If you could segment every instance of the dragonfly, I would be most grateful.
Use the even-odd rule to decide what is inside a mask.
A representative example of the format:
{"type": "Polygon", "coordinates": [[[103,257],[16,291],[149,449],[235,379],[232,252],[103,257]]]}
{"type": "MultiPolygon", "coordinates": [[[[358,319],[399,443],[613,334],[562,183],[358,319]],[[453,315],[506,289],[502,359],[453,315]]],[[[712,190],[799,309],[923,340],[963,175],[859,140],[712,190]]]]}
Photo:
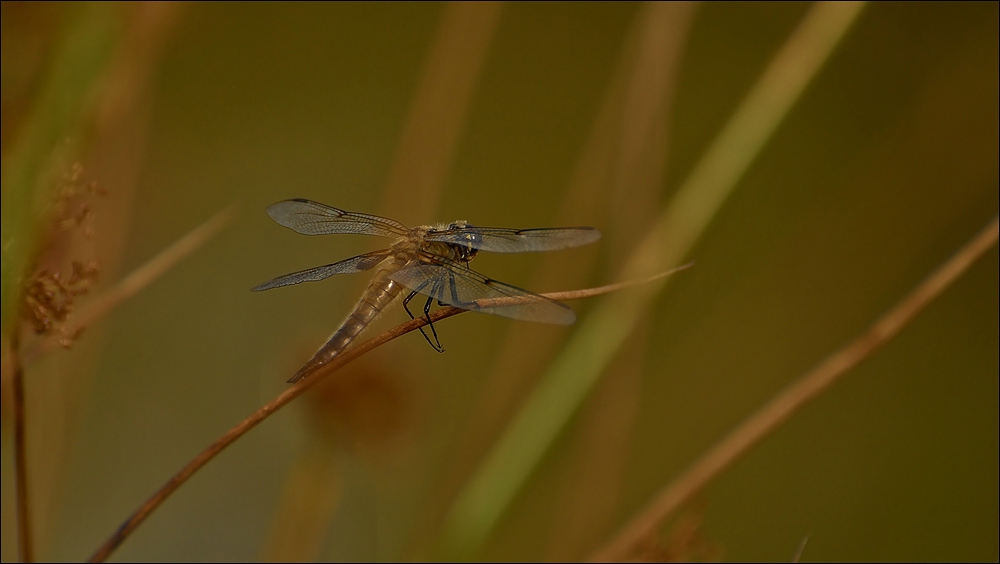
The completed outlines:
{"type": "Polygon", "coordinates": [[[589,227],[518,229],[474,226],[463,220],[447,224],[409,228],[394,220],[369,214],[350,212],[305,199],[291,199],[270,205],[265,211],[277,223],[302,235],[359,234],[389,238],[395,241],[387,248],[366,253],[333,263],[281,276],[251,289],[259,291],[325,279],[335,275],[375,271],[374,276],[351,313],[321,348],[288,382],[294,383],[340,355],[379,314],[401,294],[405,312],[414,320],[408,304],[419,294],[426,298],[422,313],[434,339],[420,328],[425,339],[438,352],[444,351],[430,317],[433,303],[520,320],[570,326],[576,319],[574,311],[565,304],[514,286],[491,279],[469,268],[469,263],[479,252],[514,253],[561,250],[591,243],[602,237],[599,230],[589,227]]]}

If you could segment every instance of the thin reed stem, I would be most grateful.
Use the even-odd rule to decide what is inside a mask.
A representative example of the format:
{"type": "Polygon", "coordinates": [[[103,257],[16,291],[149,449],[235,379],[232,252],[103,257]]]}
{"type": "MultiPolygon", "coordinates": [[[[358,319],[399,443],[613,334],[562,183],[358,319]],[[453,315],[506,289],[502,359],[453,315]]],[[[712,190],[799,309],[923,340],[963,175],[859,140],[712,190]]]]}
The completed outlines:
{"type": "MultiPolygon", "coordinates": [[[[98,549],[90,558],[88,562],[104,562],[154,510],[195,473],[227,447],[274,413],[342,367],[373,349],[427,324],[426,318],[417,318],[390,329],[379,335],[349,348],[330,362],[318,368],[239,423],[206,448],[174,475],[124,522],[98,549]]],[[[561,301],[579,299],[603,294],[654,281],[691,266],[689,264],[645,279],[620,283],[594,288],[541,294],[548,298],[561,301]]],[[[463,313],[468,310],[451,307],[444,307],[429,315],[432,323],[463,313]]],[[[502,305],[511,298],[478,302],[483,307],[502,305]]]]}
{"type": "Polygon", "coordinates": [[[10,345],[11,349],[13,408],[15,453],[14,451],[15,465],[16,499],[17,521],[19,544],[19,554],[21,562],[33,562],[34,560],[29,501],[27,482],[25,426],[25,401],[23,379],[23,365],[20,357],[19,332],[16,326],[12,331],[10,345]]]}
{"type": "MultiPolygon", "coordinates": [[[[230,223],[234,215],[234,207],[230,206],[214,215],[209,219],[186,234],[145,263],[120,280],[116,285],[94,298],[86,309],[76,316],[72,324],[68,324],[65,333],[73,335],[97,321],[122,303],[139,293],[143,289],[167,272],[183,259],[193,253],[230,223]]],[[[23,362],[30,364],[55,347],[58,342],[58,338],[51,336],[26,349],[23,362]]]]}
{"type": "Polygon", "coordinates": [[[685,472],[666,487],[604,547],[592,555],[590,561],[619,561],[631,558],[643,543],[655,534],[665,519],[687,502],[742,455],[779,427],[806,404],[817,397],[841,377],[898,334],[916,315],[960,276],[983,254],[996,243],[1000,232],[1000,220],[996,216],[984,229],[940,266],[893,308],[883,315],[865,332],[786,388],[714,446],[685,472]]]}

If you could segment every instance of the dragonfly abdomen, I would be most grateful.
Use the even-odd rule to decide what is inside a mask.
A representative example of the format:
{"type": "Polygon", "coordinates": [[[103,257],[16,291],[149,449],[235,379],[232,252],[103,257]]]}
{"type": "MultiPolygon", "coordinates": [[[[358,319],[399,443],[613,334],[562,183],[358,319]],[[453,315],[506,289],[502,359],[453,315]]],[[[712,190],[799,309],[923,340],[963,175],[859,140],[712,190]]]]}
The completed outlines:
{"type": "Polygon", "coordinates": [[[337,330],[323,346],[288,382],[294,382],[329,362],[341,353],[399,294],[402,287],[390,278],[393,268],[379,270],[360,299],[353,311],[337,330]]]}

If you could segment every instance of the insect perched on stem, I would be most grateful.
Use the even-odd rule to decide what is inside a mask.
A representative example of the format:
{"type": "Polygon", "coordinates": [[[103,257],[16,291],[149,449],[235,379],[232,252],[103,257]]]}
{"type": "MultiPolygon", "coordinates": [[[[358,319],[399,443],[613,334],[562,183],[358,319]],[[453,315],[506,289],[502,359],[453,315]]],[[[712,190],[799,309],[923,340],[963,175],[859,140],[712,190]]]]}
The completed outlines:
{"type": "Polygon", "coordinates": [[[422,314],[427,320],[433,339],[421,328],[424,338],[437,351],[444,352],[428,313],[433,303],[523,320],[564,325],[572,324],[577,319],[572,309],[560,302],[486,277],[470,269],[468,263],[481,251],[512,253],[559,250],[592,243],[602,236],[597,229],[586,227],[527,229],[475,227],[462,220],[443,226],[422,226],[408,228],[393,220],[373,215],[348,212],[305,199],[292,199],[268,206],[267,213],[278,223],[304,235],[343,234],[366,234],[397,239],[389,248],[363,254],[334,263],[282,276],[253,288],[258,291],[324,279],[333,275],[375,270],[376,274],[353,311],[322,348],[288,382],[295,382],[330,361],[343,351],[402,290],[409,290],[402,303],[408,315],[414,318],[407,305],[418,293],[427,297],[422,314]]]}

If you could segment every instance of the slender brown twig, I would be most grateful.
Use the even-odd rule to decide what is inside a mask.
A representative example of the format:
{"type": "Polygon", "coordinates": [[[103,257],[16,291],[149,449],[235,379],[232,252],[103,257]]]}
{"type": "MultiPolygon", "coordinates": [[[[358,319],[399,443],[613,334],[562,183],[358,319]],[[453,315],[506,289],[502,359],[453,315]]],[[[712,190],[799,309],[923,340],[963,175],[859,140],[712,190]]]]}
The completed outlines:
{"type": "MultiPolygon", "coordinates": [[[[340,368],[373,349],[428,324],[427,318],[416,318],[348,349],[328,363],[308,374],[300,381],[259,409],[228,431],[200,453],[172,477],[122,524],[98,549],[90,558],[89,562],[102,562],[164,501],[196,472],[227,447],[264,420],[340,368]]],[[[691,266],[691,263],[645,279],[620,283],[594,288],[543,294],[547,298],[561,301],[578,299],[595,296],[654,281],[691,266]]],[[[462,313],[468,310],[451,307],[445,307],[430,314],[430,322],[436,322],[462,313]]],[[[496,307],[516,298],[505,298],[478,302],[481,307],[496,307]]]]}
{"type": "Polygon", "coordinates": [[[1000,220],[995,216],[991,223],[944,263],[894,307],[877,320],[868,330],[846,346],[830,356],[789,386],[714,446],[685,472],[657,494],[649,505],[626,525],[612,541],[592,556],[591,561],[619,561],[629,558],[644,541],[656,533],[663,520],[689,500],[709,482],[724,471],[739,457],[776,429],[797,411],[892,338],[927,305],[938,296],[981,256],[996,243],[1000,232],[1000,220]]]}
{"type": "Polygon", "coordinates": [[[20,560],[24,562],[34,562],[26,468],[25,421],[25,402],[23,380],[23,365],[20,357],[19,344],[19,331],[16,326],[12,329],[10,347],[12,375],[13,415],[14,420],[16,501],[20,560]]]}

